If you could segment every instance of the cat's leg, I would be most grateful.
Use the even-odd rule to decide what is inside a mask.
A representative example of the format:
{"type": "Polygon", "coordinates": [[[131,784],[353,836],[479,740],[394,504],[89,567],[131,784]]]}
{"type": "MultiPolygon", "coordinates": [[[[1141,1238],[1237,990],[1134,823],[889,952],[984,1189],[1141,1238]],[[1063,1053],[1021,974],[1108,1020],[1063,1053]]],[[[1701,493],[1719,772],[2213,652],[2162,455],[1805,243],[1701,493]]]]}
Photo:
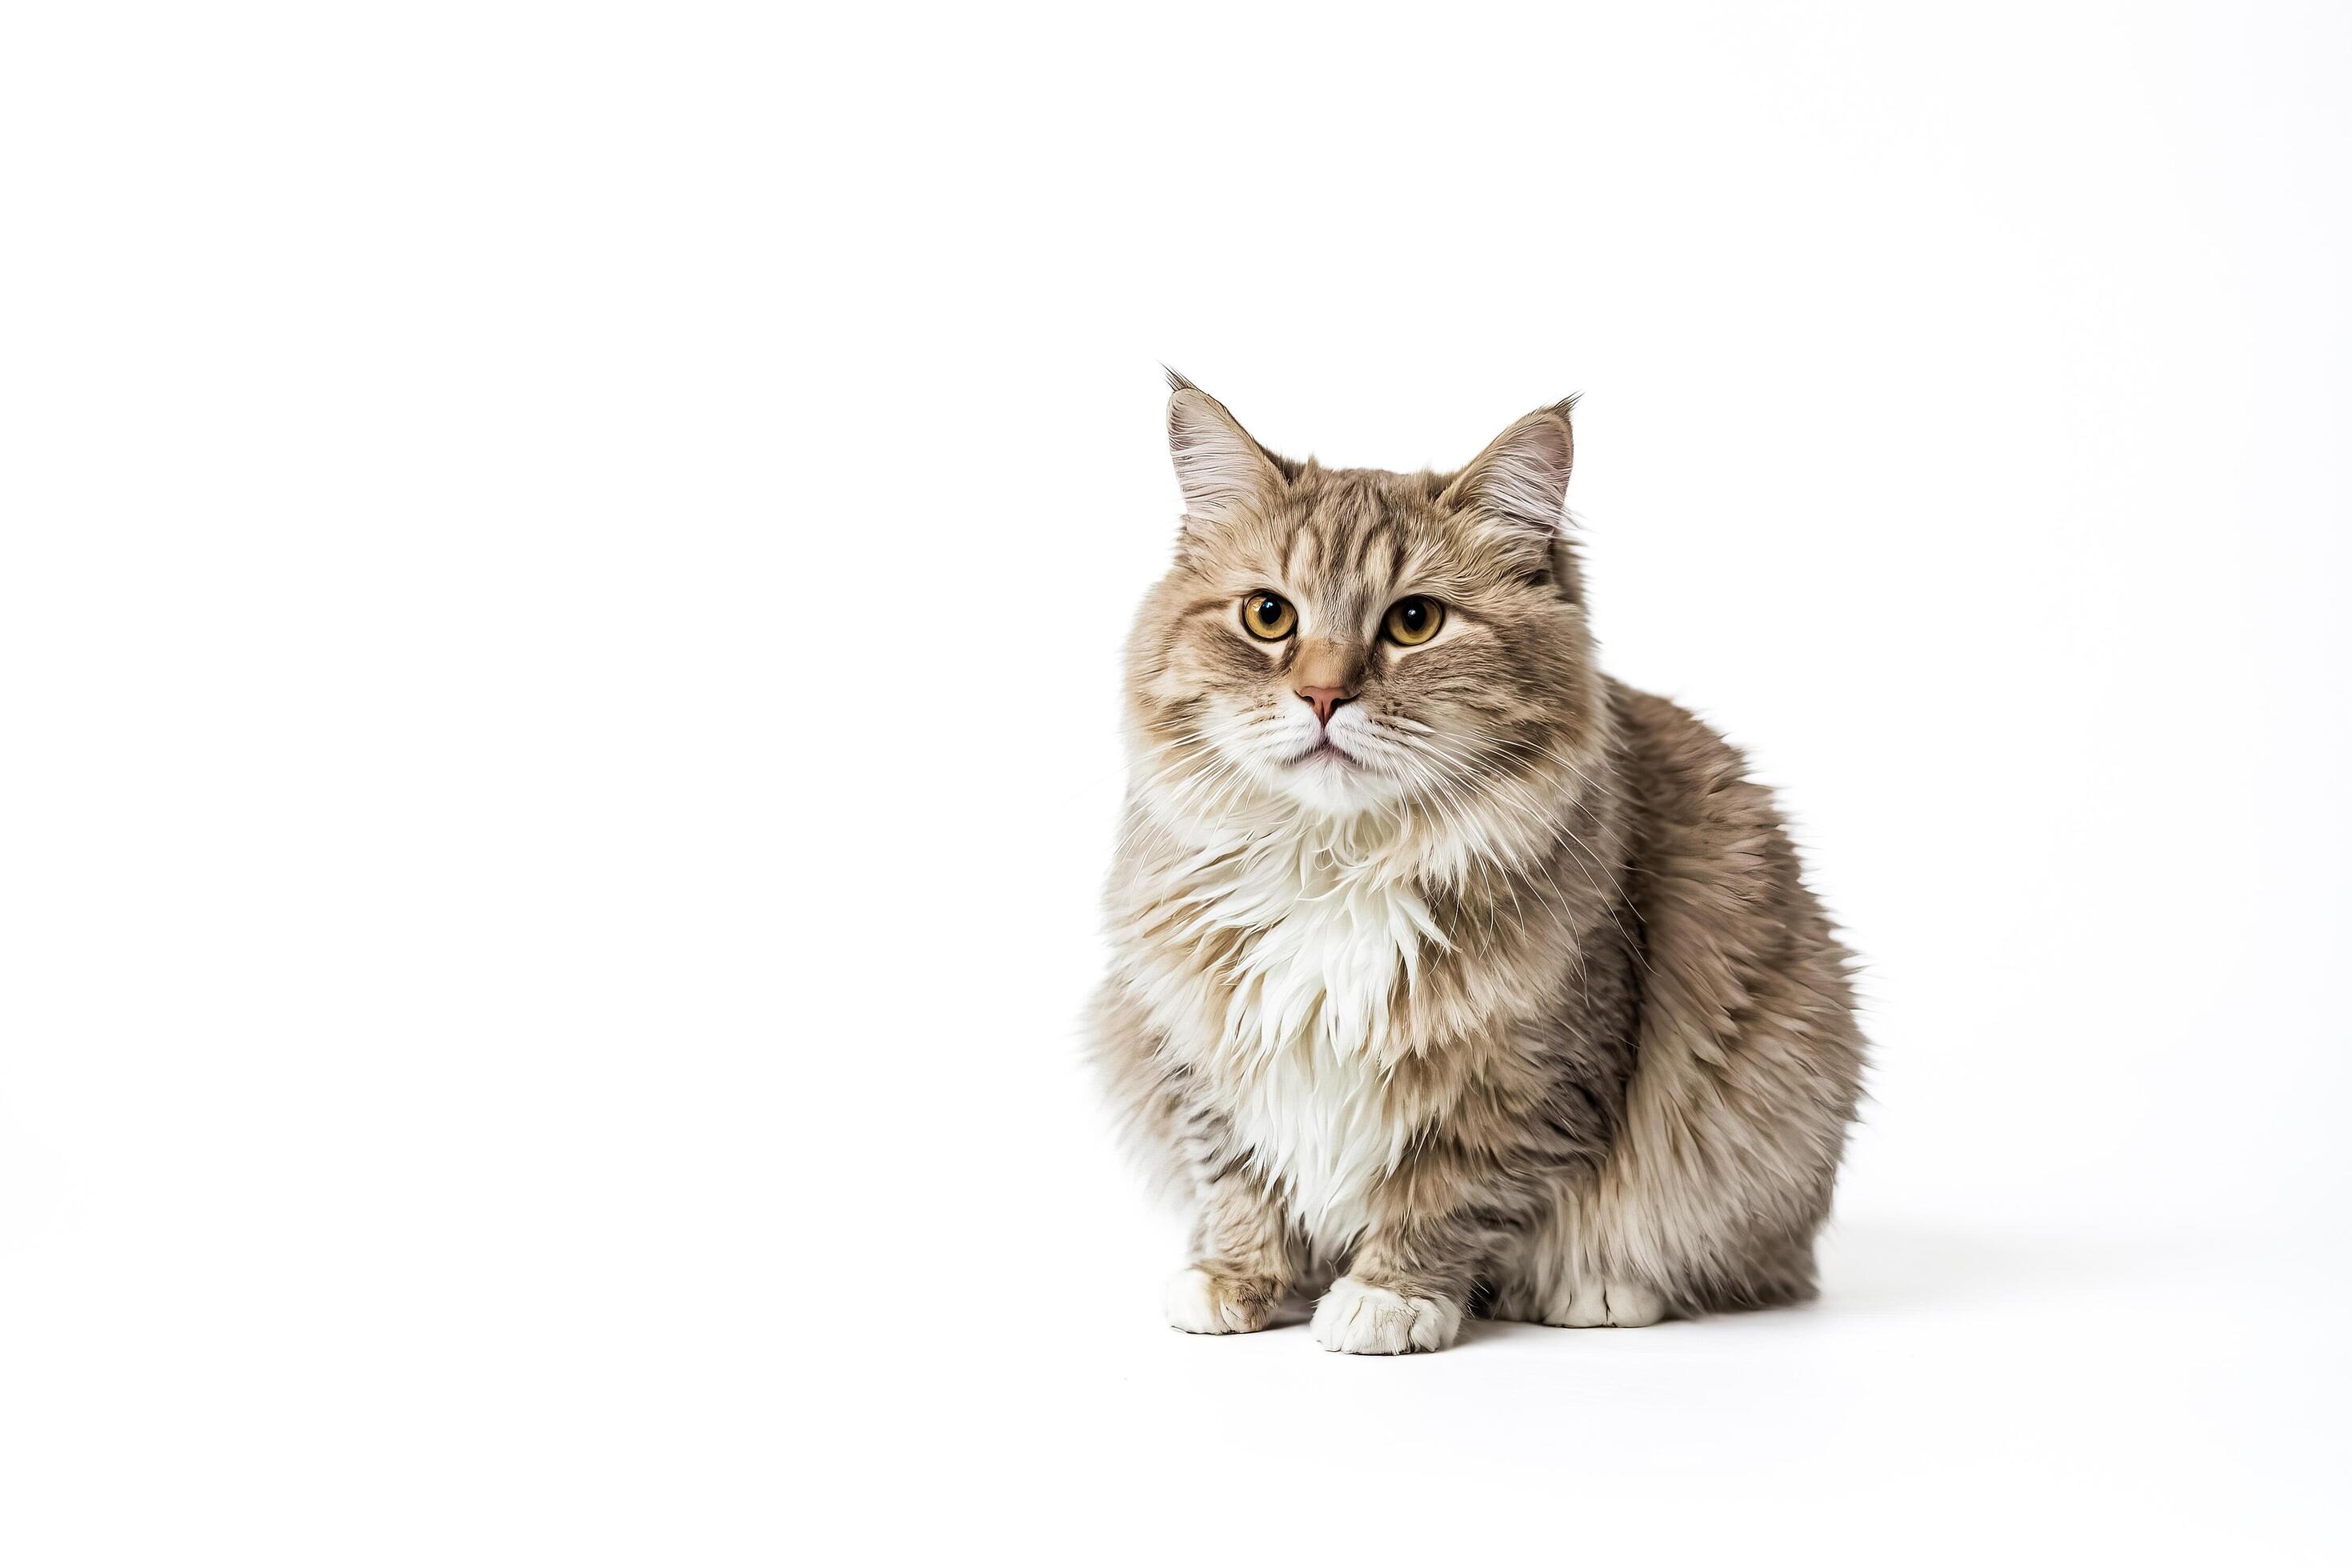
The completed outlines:
{"type": "Polygon", "coordinates": [[[1678,1313],[1666,1293],[1631,1270],[1606,1263],[1598,1248],[1611,1211],[1581,1185],[1561,1192],[1558,1205],[1496,1268],[1495,1315],[1507,1320],[1579,1328],[1649,1326],[1678,1313]]]}
{"type": "Polygon", "coordinates": [[[1171,1325],[1186,1332],[1217,1334],[1256,1331],[1266,1327],[1276,1308],[1298,1277],[1303,1252],[1280,1200],[1245,1165],[1236,1163],[1201,1183],[1199,1209],[1192,1239],[1193,1261],[1169,1279],[1164,1304],[1171,1325]]]}
{"type": "Polygon", "coordinates": [[[1443,1350],[1456,1339],[1477,1271],[1477,1260],[1491,1251],[1494,1238],[1488,1227],[1469,1218],[1471,1184],[1440,1178],[1433,1163],[1410,1160],[1375,1195],[1372,1222],[1356,1246],[1347,1272],[1321,1297],[1313,1314],[1312,1331],[1324,1350],[1344,1353],[1385,1355],[1443,1350]]]}
{"type": "Polygon", "coordinates": [[[1265,1327],[1276,1305],[1297,1279],[1303,1248],[1292,1235],[1283,1205],[1234,1155],[1228,1121],[1207,1104],[1189,1073],[1170,1064],[1146,1016],[1124,986],[1107,979],[1097,994],[1092,1017],[1091,1052],[1133,1149],[1170,1196],[1189,1201],[1195,1217],[1191,1263],[1169,1280],[1164,1300],[1170,1322],[1178,1329],[1199,1333],[1247,1332],[1265,1327]]]}

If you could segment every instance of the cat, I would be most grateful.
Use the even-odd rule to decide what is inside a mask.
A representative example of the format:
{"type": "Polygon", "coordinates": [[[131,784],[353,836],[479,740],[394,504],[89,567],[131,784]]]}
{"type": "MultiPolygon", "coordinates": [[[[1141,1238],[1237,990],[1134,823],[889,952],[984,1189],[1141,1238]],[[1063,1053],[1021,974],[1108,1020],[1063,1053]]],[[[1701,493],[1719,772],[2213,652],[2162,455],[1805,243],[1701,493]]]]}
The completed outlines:
{"type": "Polygon", "coordinates": [[[1250,1332],[1315,1295],[1310,1331],[1326,1351],[1381,1355],[1444,1349],[1469,1314],[1572,1327],[1621,1326],[1811,1298],[1815,1234],[1826,1216],[1864,1067],[1844,951],[1811,891],[1773,803],[1730,744],[1675,703],[1622,686],[1597,668],[1580,562],[1564,527],[1574,399],[1528,414],[1456,474],[1328,468],[1269,452],[1213,397],[1171,372],[1168,433],[1185,510],[1171,570],[1141,604],[1127,648],[1125,713],[1131,780],[1105,902],[1113,959],[1089,1016],[1090,1053],[1130,1141],[1192,1212],[1192,1258],[1166,1289],[1170,1324],[1195,1334],[1250,1332]]]}

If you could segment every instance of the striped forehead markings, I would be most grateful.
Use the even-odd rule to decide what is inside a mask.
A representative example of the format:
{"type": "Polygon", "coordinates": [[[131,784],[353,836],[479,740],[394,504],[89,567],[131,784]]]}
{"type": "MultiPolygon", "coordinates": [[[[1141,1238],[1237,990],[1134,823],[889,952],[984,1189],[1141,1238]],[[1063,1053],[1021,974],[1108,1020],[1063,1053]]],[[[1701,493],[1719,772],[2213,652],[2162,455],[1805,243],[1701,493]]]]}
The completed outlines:
{"type": "Polygon", "coordinates": [[[1312,524],[1301,526],[1293,536],[1285,563],[1285,578],[1295,585],[1304,584],[1309,574],[1321,570],[1324,553],[1321,537],[1312,524]]]}
{"type": "Polygon", "coordinates": [[[1395,527],[1383,520],[1366,531],[1358,542],[1355,568],[1359,580],[1368,584],[1377,580],[1384,584],[1393,583],[1401,568],[1402,553],[1395,527]]]}

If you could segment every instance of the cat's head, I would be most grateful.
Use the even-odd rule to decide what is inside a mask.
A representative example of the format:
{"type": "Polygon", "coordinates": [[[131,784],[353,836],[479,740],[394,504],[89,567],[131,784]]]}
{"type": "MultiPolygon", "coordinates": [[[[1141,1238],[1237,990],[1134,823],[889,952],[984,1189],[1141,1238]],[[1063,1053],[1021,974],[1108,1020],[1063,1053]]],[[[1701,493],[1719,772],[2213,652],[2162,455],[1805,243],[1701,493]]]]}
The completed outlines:
{"type": "Polygon", "coordinates": [[[1457,474],[1328,468],[1277,457],[1255,441],[1217,400],[1172,374],[1168,428],[1186,510],[1172,568],[1142,605],[1129,647],[1128,700],[1141,784],[1165,802],[1208,816],[1269,800],[1328,817],[1414,807],[1437,816],[1516,774],[1578,749],[1599,698],[1576,563],[1560,527],[1573,447],[1568,402],[1535,411],[1515,423],[1457,474]]]}

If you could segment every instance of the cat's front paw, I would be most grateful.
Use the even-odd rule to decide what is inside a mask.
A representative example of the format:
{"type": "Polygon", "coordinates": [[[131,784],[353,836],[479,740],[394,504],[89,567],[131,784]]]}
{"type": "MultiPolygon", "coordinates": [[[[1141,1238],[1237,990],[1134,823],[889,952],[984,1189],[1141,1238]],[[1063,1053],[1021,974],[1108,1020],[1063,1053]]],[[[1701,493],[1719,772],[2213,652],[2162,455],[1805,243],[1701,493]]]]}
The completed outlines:
{"type": "Polygon", "coordinates": [[[1166,1314],[1171,1327],[1189,1333],[1219,1334],[1255,1332],[1266,1327],[1275,1304],[1272,1282],[1218,1272],[1196,1265],[1179,1271],[1169,1279],[1165,1299],[1166,1314]]]}
{"type": "Polygon", "coordinates": [[[1454,1301],[1441,1297],[1409,1297],[1344,1276],[1320,1300],[1312,1317],[1312,1332],[1326,1351],[1344,1353],[1388,1355],[1442,1350],[1452,1343],[1459,1331],[1463,1311],[1454,1301]]]}

